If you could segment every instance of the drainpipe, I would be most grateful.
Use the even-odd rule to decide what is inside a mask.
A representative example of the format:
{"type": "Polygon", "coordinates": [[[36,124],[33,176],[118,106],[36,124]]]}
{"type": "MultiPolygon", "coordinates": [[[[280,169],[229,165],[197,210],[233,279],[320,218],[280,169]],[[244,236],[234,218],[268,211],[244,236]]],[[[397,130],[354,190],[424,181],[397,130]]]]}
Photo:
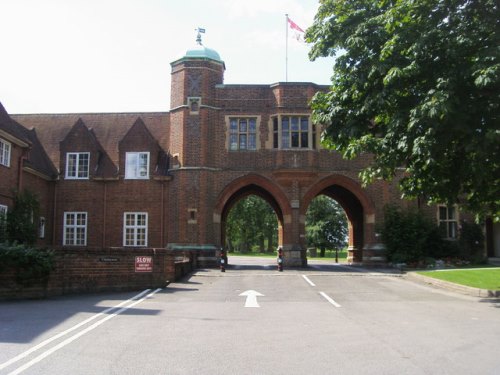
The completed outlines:
{"type": "Polygon", "coordinates": [[[29,152],[29,149],[25,148],[24,147],[22,154],[19,159],[18,166],[18,192],[21,192],[23,187],[23,165],[25,160],[29,160],[27,156],[29,152]]]}
{"type": "Polygon", "coordinates": [[[164,239],[164,200],[165,192],[164,194],[165,188],[165,183],[163,180],[161,183],[161,211],[160,222],[161,228],[160,232],[161,242],[161,247],[163,247],[165,246],[164,239]]]}
{"type": "Polygon", "coordinates": [[[54,185],[53,200],[53,205],[52,224],[52,245],[55,246],[56,242],[56,224],[57,204],[57,181],[55,181],[53,187],[54,185]]]}
{"type": "Polygon", "coordinates": [[[106,235],[107,207],[107,184],[105,180],[103,183],[104,184],[103,189],[103,224],[102,243],[102,247],[104,250],[105,246],[106,240],[106,235]]]}

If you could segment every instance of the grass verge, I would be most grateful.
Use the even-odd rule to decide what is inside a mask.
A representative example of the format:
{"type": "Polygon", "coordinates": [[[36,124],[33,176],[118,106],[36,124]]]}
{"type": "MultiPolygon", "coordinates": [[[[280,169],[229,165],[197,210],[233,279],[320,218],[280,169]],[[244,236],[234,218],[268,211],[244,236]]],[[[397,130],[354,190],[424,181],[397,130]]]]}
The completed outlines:
{"type": "Polygon", "coordinates": [[[468,269],[454,270],[432,271],[426,271],[416,272],[419,274],[445,281],[476,288],[492,290],[500,290],[500,268],[493,268],[489,269],[468,269]]]}

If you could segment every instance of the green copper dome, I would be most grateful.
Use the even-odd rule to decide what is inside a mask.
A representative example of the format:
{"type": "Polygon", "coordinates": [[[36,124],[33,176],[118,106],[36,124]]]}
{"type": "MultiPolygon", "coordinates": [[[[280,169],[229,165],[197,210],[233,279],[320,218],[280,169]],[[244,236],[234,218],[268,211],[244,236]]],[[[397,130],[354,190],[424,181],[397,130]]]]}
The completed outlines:
{"type": "Polygon", "coordinates": [[[196,45],[193,49],[188,49],[183,57],[186,58],[199,58],[215,60],[215,61],[222,62],[222,61],[219,54],[214,50],[210,48],[208,48],[202,45],[196,45]]]}
{"type": "Polygon", "coordinates": [[[172,63],[173,64],[188,59],[194,59],[211,60],[220,63],[224,64],[219,55],[217,51],[214,50],[203,45],[201,37],[201,33],[205,33],[205,29],[197,28],[196,31],[198,31],[196,42],[196,45],[189,49],[172,63]]]}

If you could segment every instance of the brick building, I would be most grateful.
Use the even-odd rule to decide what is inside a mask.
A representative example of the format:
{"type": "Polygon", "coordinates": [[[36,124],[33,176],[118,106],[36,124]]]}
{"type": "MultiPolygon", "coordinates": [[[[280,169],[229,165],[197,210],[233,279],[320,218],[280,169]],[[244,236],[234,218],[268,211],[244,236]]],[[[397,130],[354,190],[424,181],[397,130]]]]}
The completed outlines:
{"type": "MultiPolygon", "coordinates": [[[[41,203],[39,244],[86,249],[115,247],[184,248],[212,251],[224,244],[225,220],[232,204],[253,193],[266,200],[276,212],[279,224],[279,242],[289,266],[306,264],[305,217],[310,200],[321,194],[329,195],[343,206],[349,221],[349,259],[355,262],[370,262],[377,243],[376,226],[381,219],[384,205],[391,203],[407,206],[416,202],[401,201],[395,184],[378,182],[363,189],[357,177],[361,168],[371,161],[369,155],[346,162],[338,153],[320,148],[321,128],[311,123],[308,103],[316,91],[328,89],[311,83],[278,83],[270,85],[227,85],[223,83],[225,65],[217,52],[200,44],[172,63],[171,103],[169,112],[145,113],[40,114],[10,116],[0,105],[0,210],[4,212],[12,206],[13,190],[27,188],[37,193],[41,203]]],[[[440,218],[436,212],[438,220],[457,221],[448,213],[440,218]]]]}

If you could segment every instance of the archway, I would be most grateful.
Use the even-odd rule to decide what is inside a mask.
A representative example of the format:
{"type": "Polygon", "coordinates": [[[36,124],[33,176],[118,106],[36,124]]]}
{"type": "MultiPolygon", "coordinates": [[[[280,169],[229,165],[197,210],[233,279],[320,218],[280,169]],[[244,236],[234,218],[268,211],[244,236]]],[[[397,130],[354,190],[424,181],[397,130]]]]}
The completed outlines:
{"type": "MultiPolygon", "coordinates": [[[[301,207],[301,216],[305,217],[306,212],[312,199],[319,195],[325,195],[337,201],[342,207],[346,214],[348,221],[349,237],[348,258],[348,262],[353,263],[362,262],[363,258],[362,253],[364,247],[368,244],[374,242],[374,205],[367,196],[359,184],[350,178],[340,175],[333,175],[322,180],[310,189],[303,198],[303,203],[301,207]]],[[[305,224],[301,223],[301,238],[304,238],[305,228],[305,224]]],[[[306,245],[302,244],[303,248],[306,245]]]]}
{"type": "Polygon", "coordinates": [[[347,246],[349,237],[348,232],[348,223],[347,216],[341,205],[337,201],[326,195],[320,194],[311,201],[306,213],[305,224],[307,248],[307,253],[308,257],[317,259],[323,261],[320,263],[336,262],[334,263],[345,262],[347,255],[347,246]]]}
{"type": "Polygon", "coordinates": [[[285,222],[290,221],[291,215],[289,204],[286,196],[280,188],[271,181],[266,178],[259,175],[252,174],[237,179],[229,183],[219,196],[214,212],[214,216],[216,225],[216,230],[219,234],[219,246],[223,246],[226,243],[225,238],[227,217],[232,207],[239,201],[251,195],[258,196],[267,202],[275,212],[278,222],[278,247],[286,242],[287,235],[285,231],[285,222]]]}
{"type": "Polygon", "coordinates": [[[283,239],[282,235],[283,231],[283,216],[280,209],[272,196],[260,187],[253,185],[249,185],[236,192],[227,203],[222,212],[222,245],[229,252],[236,250],[237,252],[252,253],[252,245],[259,247],[261,253],[274,252],[283,239]]]}

